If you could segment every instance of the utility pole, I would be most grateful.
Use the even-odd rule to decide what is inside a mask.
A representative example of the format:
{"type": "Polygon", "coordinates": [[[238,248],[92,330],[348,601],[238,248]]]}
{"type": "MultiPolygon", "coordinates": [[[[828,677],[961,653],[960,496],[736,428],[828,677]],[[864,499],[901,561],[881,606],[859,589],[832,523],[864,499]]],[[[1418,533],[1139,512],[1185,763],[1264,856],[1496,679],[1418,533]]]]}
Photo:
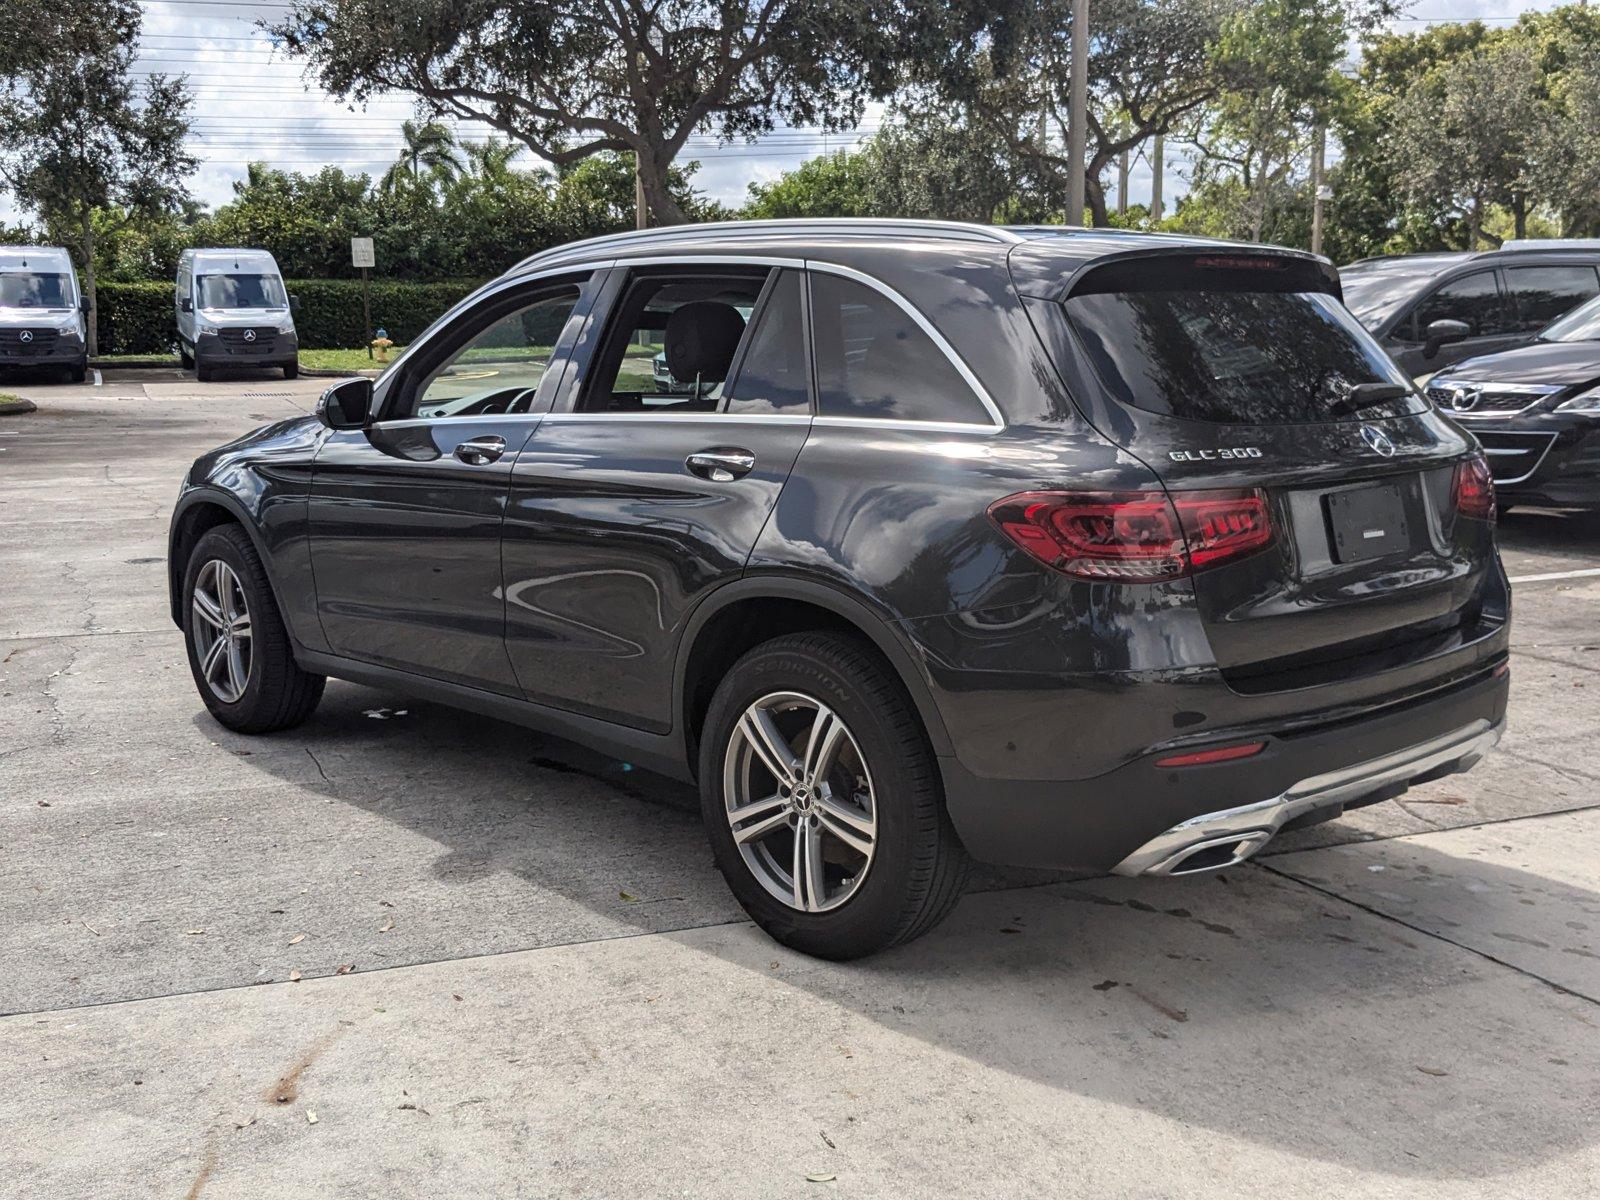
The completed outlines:
{"type": "Polygon", "coordinates": [[[1083,225],[1085,201],[1085,158],[1087,134],[1087,80],[1088,58],[1088,0],[1072,0],[1070,99],[1068,119],[1068,190],[1065,220],[1066,225],[1083,225]]]}
{"type": "Polygon", "coordinates": [[[1313,193],[1311,252],[1319,255],[1322,251],[1324,212],[1324,202],[1329,196],[1329,190],[1324,183],[1326,140],[1326,125],[1319,121],[1314,128],[1312,149],[1311,182],[1313,193]]]}
{"type": "Polygon", "coordinates": [[[1154,136],[1153,154],[1151,158],[1152,174],[1152,189],[1150,209],[1150,218],[1152,223],[1160,221],[1163,215],[1164,135],[1159,133],[1154,136]]]}

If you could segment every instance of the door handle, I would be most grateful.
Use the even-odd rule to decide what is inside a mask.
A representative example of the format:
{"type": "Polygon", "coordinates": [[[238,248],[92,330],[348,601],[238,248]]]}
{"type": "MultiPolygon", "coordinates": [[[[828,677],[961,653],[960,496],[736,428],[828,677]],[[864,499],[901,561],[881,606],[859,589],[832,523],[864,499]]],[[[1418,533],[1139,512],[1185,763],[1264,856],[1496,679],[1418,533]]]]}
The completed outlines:
{"type": "Polygon", "coordinates": [[[454,455],[461,462],[471,465],[482,465],[494,462],[504,454],[507,444],[504,438],[496,435],[489,435],[466,440],[455,446],[454,455]]]}
{"type": "Polygon", "coordinates": [[[747,450],[736,448],[716,448],[690,454],[685,461],[685,466],[692,474],[714,482],[730,482],[747,474],[754,468],[756,461],[754,454],[747,450]]]}

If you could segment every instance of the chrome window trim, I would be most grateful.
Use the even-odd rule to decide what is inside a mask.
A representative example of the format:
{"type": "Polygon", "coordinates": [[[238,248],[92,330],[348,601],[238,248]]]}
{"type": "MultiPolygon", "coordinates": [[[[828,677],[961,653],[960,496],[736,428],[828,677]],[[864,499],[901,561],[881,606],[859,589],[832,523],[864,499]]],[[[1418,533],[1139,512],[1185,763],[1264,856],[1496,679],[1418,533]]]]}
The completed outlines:
{"type": "MultiPolygon", "coordinates": [[[[709,258],[704,254],[656,255],[608,261],[603,266],[631,269],[640,266],[692,266],[713,269],[743,266],[795,269],[830,274],[855,281],[883,295],[903,311],[935,344],[967,385],[991,419],[990,423],[921,421],[888,417],[845,417],[816,415],[808,419],[830,424],[835,423],[940,431],[999,432],[1006,428],[1003,416],[988,391],[966,363],[932,323],[901,294],[877,278],[855,269],[823,261],[770,256],[741,255],[709,258]]],[[[573,414],[604,419],[628,418],[641,414],[573,414]]],[[[582,270],[583,266],[568,266],[545,274],[557,274],[567,270],[582,270]]],[[[539,276],[522,276],[523,281],[539,276]]]]}
{"type": "Polygon", "coordinates": [[[776,424],[809,425],[816,419],[808,414],[738,413],[694,411],[675,414],[665,407],[660,412],[564,412],[544,414],[544,419],[558,423],[613,422],[643,422],[661,420],[681,424],[704,421],[722,424],[749,422],[776,424]]]}

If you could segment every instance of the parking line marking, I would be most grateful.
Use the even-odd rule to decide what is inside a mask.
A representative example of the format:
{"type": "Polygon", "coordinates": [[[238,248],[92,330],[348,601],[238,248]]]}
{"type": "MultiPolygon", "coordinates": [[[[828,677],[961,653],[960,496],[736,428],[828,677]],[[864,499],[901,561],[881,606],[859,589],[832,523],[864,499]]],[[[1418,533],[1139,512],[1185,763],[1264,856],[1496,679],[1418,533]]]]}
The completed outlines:
{"type": "Polygon", "coordinates": [[[1529,583],[1570,579],[1600,576],[1600,568],[1593,568],[1531,575],[1518,577],[1510,577],[1509,582],[1513,584],[1529,583]]]}

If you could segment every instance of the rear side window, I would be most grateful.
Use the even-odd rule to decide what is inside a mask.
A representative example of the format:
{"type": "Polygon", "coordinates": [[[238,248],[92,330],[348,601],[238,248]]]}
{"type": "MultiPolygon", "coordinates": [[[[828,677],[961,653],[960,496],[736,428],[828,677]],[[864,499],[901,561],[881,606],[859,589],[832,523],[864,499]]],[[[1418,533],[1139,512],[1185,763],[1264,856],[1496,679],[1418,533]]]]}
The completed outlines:
{"type": "Polygon", "coordinates": [[[1388,356],[1335,298],[1322,292],[1174,289],[1155,288],[1076,295],[1064,302],[1067,316],[1101,379],[1116,398],[1136,408],[1182,419],[1234,424],[1287,424],[1349,419],[1351,388],[1364,383],[1392,383],[1406,387],[1406,395],[1360,410],[1362,419],[1422,411],[1426,407],[1388,356]]]}
{"type": "Polygon", "coordinates": [[[1515,326],[1519,331],[1537,331],[1580,304],[1600,293],[1600,282],[1594,268],[1589,266],[1528,266],[1506,268],[1507,285],[1517,318],[1515,326]]]}
{"type": "Polygon", "coordinates": [[[1425,339],[1428,325],[1436,320],[1447,319],[1465,322],[1474,337],[1511,332],[1512,324],[1504,309],[1493,271],[1486,270],[1465,276],[1443,285],[1419,303],[1414,315],[1416,340],[1425,339]]]}
{"type": "Polygon", "coordinates": [[[762,307],[734,383],[726,390],[725,412],[739,414],[809,414],[810,408],[803,316],[801,277],[794,269],[779,272],[762,307]]]}
{"type": "Polygon", "coordinates": [[[818,409],[819,416],[883,418],[988,425],[992,420],[973,390],[936,343],[905,310],[887,296],[859,282],[823,272],[810,274],[818,409]]]}

